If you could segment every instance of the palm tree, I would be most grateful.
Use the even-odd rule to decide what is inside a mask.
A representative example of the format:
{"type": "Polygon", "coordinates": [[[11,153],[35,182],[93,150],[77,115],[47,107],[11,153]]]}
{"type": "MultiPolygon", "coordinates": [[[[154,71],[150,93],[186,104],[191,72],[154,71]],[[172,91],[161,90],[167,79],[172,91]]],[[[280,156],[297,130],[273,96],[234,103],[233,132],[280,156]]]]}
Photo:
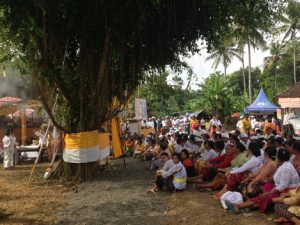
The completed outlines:
{"type": "Polygon", "coordinates": [[[276,42],[272,42],[268,47],[268,48],[270,51],[270,55],[264,58],[264,69],[269,69],[269,70],[277,66],[278,63],[281,58],[284,54],[283,51],[284,45],[281,45],[278,41],[276,42]]]}
{"type": "Polygon", "coordinates": [[[244,46],[247,45],[248,51],[248,64],[249,62],[248,71],[248,91],[249,91],[248,95],[250,103],[252,102],[252,94],[251,73],[251,47],[254,48],[265,48],[266,44],[266,42],[261,32],[257,29],[253,27],[248,27],[241,25],[237,24],[234,30],[235,35],[239,41],[238,41],[240,48],[240,53],[242,53],[243,58],[244,46]]]}
{"type": "Polygon", "coordinates": [[[288,38],[291,42],[292,40],[293,48],[293,67],[294,83],[298,82],[297,81],[296,72],[296,35],[297,33],[300,29],[300,3],[295,1],[289,1],[289,3],[287,7],[285,12],[286,16],[282,16],[281,20],[283,24],[280,28],[281,31],[285,32],[285,37],[284,35],[283,41],[287,40],[288,38]]]}
{"type": "Polygon", "coordinates": [[[241,59],[242,67],[243,83],[243,89],[245,95],[247,93],[246,84],[245,66],[244,55],[245,51],[244,53],[245,40],[241,37],[243,36],[239,36],[237,39],[238,46],[240,58],[241,59]]]}
{"type": "Polygon", "coordinates": [[[236,58],[241,59],[239,53],[239,49],[235,47],[234,46],[232,40],[233,39],[226,38],[221,44],[221,45],[213,49],[212,53],[206,59],[206,61],[211,60],[213,60],[213,63],[212,68],[215,69],[221,64],[223,65],[224,69],[224,74],[226,77],[227,73],[227,69],[234,57],[238,57],[236,58]]]}
{"type": "Polygon", "coordinates": [[[274,96],[277,92],[277,79],[278,67],[278,63],[284,54],[283,51],[284,45],[281,45],[278,41],[276,42],[272,42],[268,48],[270,51],[270,55],[264,58],[264,70],[270,70],[274,71],[275,69],[274,84],[275,85],[274,92],[274,96]]]}

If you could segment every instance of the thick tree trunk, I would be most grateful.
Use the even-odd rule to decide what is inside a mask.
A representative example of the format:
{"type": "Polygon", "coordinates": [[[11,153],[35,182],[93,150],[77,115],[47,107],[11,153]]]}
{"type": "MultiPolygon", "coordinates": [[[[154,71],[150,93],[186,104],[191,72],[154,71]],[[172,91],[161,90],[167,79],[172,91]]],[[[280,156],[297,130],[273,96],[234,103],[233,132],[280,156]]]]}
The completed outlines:
{"type": "Polygon", "coordinates": [[[250,42],[248,39],[247,43],[248,47],[248,57],[249,61],[248,74],[248,80],[249,96],[249,101],[251,105],[252,101],[252,91],[251,76],[251,49],[250,42]]]}
{"type": "MultiPolygon", "coordinates": [[[[80,76],[78,94],[76,97],[78,100],[78,107],[71,107],[68,108],[70,117],[67,124],[68,131],[72,133],[77,133],[91,131],[99,129],[101,125],[106,119],[108,115],[111,116],[113,106],[113,94],[107,87],[111,86],[111,81],[109,71],[109,41],[110,36],[108,33],[103,41],[102,52],[99,56],[91,53],[91,46],[82,46],[82,53],[80,59],[80,64],[81,66],[79,70],[80,76]],[[90,62],[93,62],[92,67],[90,62]]],[[[70,182],[82,182],[94,179],[99,167],[98,159],[93,159],[89,161],[95,160],[94,162],[82,163],[73,163],[67,162],[62,159],[55,170],[55,177],[60,177],[63,181],[70,182]]]]}
{"type": "Polygon", "coordinates": [[[64,182],[81,182],[90,181],[94,179],[99,169],[99,164],[97,160],[97,162],[81,163],[70,163],[66,162],[61,159],[58,164],[52,177],[60,179],[64,182]]]}

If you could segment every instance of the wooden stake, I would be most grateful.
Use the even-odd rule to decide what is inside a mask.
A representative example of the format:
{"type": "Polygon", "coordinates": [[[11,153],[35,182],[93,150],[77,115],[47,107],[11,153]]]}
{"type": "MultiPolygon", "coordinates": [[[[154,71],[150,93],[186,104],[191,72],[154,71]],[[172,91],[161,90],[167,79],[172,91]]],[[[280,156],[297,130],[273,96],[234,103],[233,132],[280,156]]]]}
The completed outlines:
{"type": "Polygon", "coordinates": [[[26,114],[26,109],[21,111],[20,110],[21,118],[21,143],[22,145],[26,145],[27,139],[27,129],[26,114]]]}

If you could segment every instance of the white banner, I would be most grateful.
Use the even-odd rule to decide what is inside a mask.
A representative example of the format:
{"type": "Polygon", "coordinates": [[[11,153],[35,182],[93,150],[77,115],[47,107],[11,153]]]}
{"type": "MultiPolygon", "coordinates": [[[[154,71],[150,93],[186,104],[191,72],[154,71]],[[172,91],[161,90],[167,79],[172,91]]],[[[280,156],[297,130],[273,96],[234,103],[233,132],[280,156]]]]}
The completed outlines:
{"type": "Polygon", "coordinates": [[[136,98],[135,99],[135,115],[136,119],[148,119],[147,112],[147,106],[146,99],[136,98]]]}

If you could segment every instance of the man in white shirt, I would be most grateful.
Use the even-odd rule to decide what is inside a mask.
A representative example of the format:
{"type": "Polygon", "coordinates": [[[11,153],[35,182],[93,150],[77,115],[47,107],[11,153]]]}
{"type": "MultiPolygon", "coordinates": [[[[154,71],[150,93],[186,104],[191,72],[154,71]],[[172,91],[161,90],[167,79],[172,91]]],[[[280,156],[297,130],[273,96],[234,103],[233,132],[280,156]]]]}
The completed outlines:
{"type": "Polygon", "coordinates": [[[223,125],[221,123],[216,116],[213,116],[213,117],[210,121],[209,123],[208,132],[210,132],[213,126],[218,127],[223,125]]]}
{"type": "Polygon", "coordinates": [[[200,126],[205,126],[205,120],[202,118],[200,121],[200,126]]]}
{"type": "Polygon", "coordinates": [[[203,153],[201,158],[203,159],[201,160],[209,161],[217,157],[218,155],[216,151],[214,149],[214,142],[210,140],[206,142],[207,146],[207,151],[203,153]]]}
{"type": "Polygon", "coordinates": [[[217,127],[222,125],[220,121],[221,120],[217,120],[219,119],[215,116],[212,116],[214,117],[210,120],[209,125],[212,126],[217,126],[217,127]]]}
{"type": "Polygon", "coordinates": [[[183,123],[189,123],[189,113],[186,113],[184,118],[183,119],[183,123]]]}
{"type": "Polygon", "coordinates": [[[250,141],[247,134],[245,133],[241,133],[239,137],[241,144],[243,144],[245,146],[246,150],[248,149],[250,142],[250,141]]]}
{"type": "Polygon", "coordinates": [[[154,122],[152,118],[150,118],[147,124],[148,127],[153,128],[154,128],[154,122]]]}
{"type": "Polygon", "coordinates": [[[242,119],[239,119],[236,125],[236,129],[239,131],[241,131],[242,127],[242,119]]]}
{"type": "Polygon", "coordinates": [[[179,125],[179,118],[174,118],[173,122],[172,120],[173,127],[177,128],[179,125]]]}
{"type": "Polygon", "coordinates": [[[142,120],[141,125],[142,128],[144,128],[148,125],[147,124],[146,120],[142,120]]]}
{"type": "Polygon", "coordinates": [[[222,139],[225,145],[225,149],[224,147],[225,150],[228,144],[229,145],[230,144],[229,135],[228,133],[222,133],[221,136],[222,134],[222,139]]]}
{"type": "Polygon", "coordinates": [[[4,167],[6,170],[12,168],[13,166],[14,151],[16,139],[13,135],[12,132],[12,130],[8,129],[6,132],[4,137],[2,141],[3,142],[4,154],[4,158],[3,163],[4,161],[4,167]]]}

